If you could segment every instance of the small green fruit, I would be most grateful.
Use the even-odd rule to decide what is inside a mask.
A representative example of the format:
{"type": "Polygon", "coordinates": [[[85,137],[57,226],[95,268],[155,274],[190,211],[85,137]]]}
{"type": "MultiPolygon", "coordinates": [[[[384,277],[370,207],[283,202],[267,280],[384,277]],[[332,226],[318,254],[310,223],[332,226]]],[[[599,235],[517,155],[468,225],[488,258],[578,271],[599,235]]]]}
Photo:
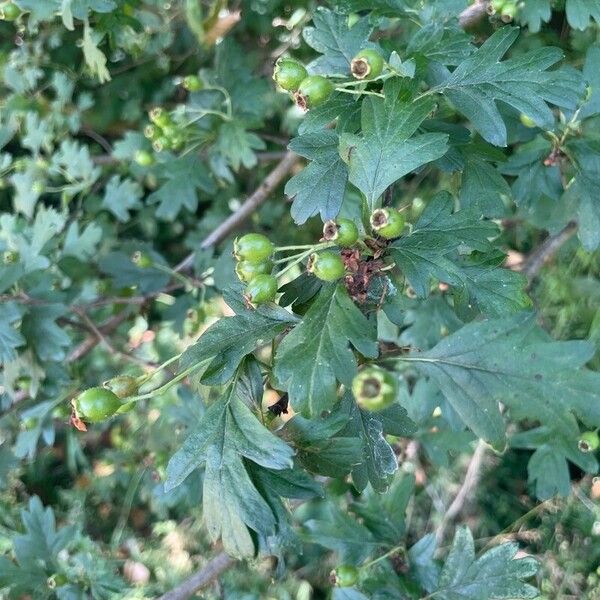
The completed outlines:
{"type": "Polygon", "coordinates": [[[519,117],[521,122],[525,127],[529,128],[533,128],[537,127],[537,125],[535,121],[523,113],[521,113],[519,117]]]}
{"type": "Polygon", "coordinates": [[[12,2],[8,2],[1,6],[0,7],[0,19],[7,21],[13,21],[17,19],[21,14],[21,9],[17,5],[12,2]]]}
{"type": "Polygon", "coordinates": [[[361,80],[372,79],[378,77],[382,72],[384,64],[384,60],[377,50],[368,48],[359,52],[351,61],[351,72],[354,78],[361,80]]]}
{"type": "Polygon", "coordinates": [[[113,392],[115,395],[121,399],[127,398],[137,394],[139,387],[137,378],[125,375],[121,375],[104,382],[103,387],[113,392]]]}
{"type": "Polygon", "coordinates": [[[195,92],[199,91],[203,89],[204,85],[203,81],[196,75],[189,75],[184,78],[183,83],[183,87],[190,92],[195,92]]]}
{"type": "Polygon", "coordinates": [[[2,260],[3,264],[7,265],[17,263],[20,257],[20,256],[19,252],[15,251],[5,251],[2,255],[2,260]]]}
{"type": "Polygon", "coordinates": [[[250,233],[235,239],[234,244],[234,256],[239,261],[243,260],[252,263],[262,263],[268,260],[273,253],[274,247],[272,243],[265,235],[256,233],[250,233]]]}
{"type": "Polygon", "coordinates": [[[237,263],[235,270],[237,276],[243,283],[249,283],[256,275],[267,274],[271,274],[273,267],[272,261],[266,261],[258,263],[252,263],[244,260],[237,263]]]}
{"type": "Polygon", "coordinates": [[[293,59],[287,58],[280,58],[277,62],[274,69],[273,78],[279,87],[287,91],[296,91],[304,79],[307,78],[308,74],[305,67],[299,62],[293,59]]]}
{"type": "Polygon", "coordinates": [[[332,252],[322,252],[321,254],[313,253],[309,258],[307,266],[307,271],[313,274],[321,280],[329,282],[335,281],[345,275],[345,266],[343,260],[339,255],[332,252]]]}
{"type": "Polygon", "coordinates": [[[153,140],[152,145],[153,149],[158,153],[162,152],[163,150],[170,149],[171,143],[169,139],[162,135],[153,140]]]}
{"type": "Polygon", "coordinates": [[[352,391],[360,407],[370,411],[377,411],[385,409],[394,402],[397,392],[397,383],[395,378],[387,371],[378,367],[370,366],[360,371],[355,377],[352,383],[352,391]]]}
{"type": "Polygon", "coordinates": [[[353,246],[358,241],[359,233],[357,226],[352,220],[344,218],[340,218],[336,221],[330,220],[325,223],[323,229],[323,238],[327,241],[333,241],[339,246],[344,248],[353,246]]]}
{"type": "Polygon", "coordinates": [[[333,584],[338,587],[352,587],[358,582],[358,569],[351,565],[342,565],[330,572],[330,579],[333,584]]]}
{"type": "Polygon", "coordinates": [[[113,392],[106,388],[102,387],[94,387],[86,390],[77,397],[74,402],[74,406],[78,417],[85,421],[92,422],[101,422],[114,415],[122,405],[121,401],[113,392]]]}
{"type": "Polygon", "coordinates": [[[153,266],[153,260],[149,254],[139,251],[135,251],[131,257],[131,261],[140,268],[147,268],[153,266]]]}
{"type": "Polygon", "coordinates": [[[334,87],[332,83],[326,78],[320,75],[313,75],[305,78],[300,84],[294,96],[296,104],[303,110],[308,110],[317,106],[325,102],[329,97],[333,91],[334,87]]]}
{"type": "Polygon", "coordinates": [[[254,305],[258,305],[273,301],[277,295],[278,283],[275,276],[266,274],[261,274],[254,277],[247,285],[244,296],[249,303],[254,305]]]}
{"type": "Polygon", "coordinates": [[[374,210],[370,218],[371,227],[376,234],[386,239],[395,239],[401,235],[405,224],[405,218],[399,211],[393,208],[382,208],[374,210]]]}
{"type": "Polygon", "coordinates": [[[587,453],[596,451],[600,446],[600,438],[597,431],[586,431],[581,434],[578,444],[579,450],[582,452],[587,453]]]}
{"type": "Polygon", "coordinates": [[[508,23],[512,22],[517,15],[518,11],[517,5],[513,3],[506,3],[502,9],[500,17],[503,23],[508,23]]]}
{"type": "Polygon", "coordinates": [[[137,164],[141,166],[146,167],[150,166],[154,163],[154,159],[153,155],[149,152],[145,150],[138,150],[135,154],[134,159],[137,164]]]}
{"type": "Polygon", "coordinates": [[[149,113],[149,117],[152,122],[156,125],[162,128],[172,125],[172,121],[169,113],[161,107],[154,107],[149,113]]]}
{"type": "Polygon", "coordinates": [[[490,2],[490,6],[494,13],[498,13],[502,11],[506,2],[506,0],[493,0],[490,2]]]}
{"type": "Polygon", "coordinates": [[[149,139],[153,140],[154,138],[155,140],[159,133],[159,130],[153,125],[149,125],[151,124],[145,126],[144,131],[144,136],[149,139]]]}

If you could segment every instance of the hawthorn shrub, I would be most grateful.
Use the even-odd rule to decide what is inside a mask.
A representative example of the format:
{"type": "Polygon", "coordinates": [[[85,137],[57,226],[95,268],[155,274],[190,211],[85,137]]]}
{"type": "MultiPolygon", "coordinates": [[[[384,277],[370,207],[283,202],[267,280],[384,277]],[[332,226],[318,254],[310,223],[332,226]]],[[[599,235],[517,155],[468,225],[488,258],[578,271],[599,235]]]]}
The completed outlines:
{"type": "Polygon", "coordinates": [[[348,0],[326,3],[250,0],[0,0],[0,254],[0,504],[0,598],[186,598],[207,585],[209,597],[362,600],[405,599],[598,598],[600,516],[597,461],[600,396],[597,345],[600,335],[600,197],[600,3],[594,0],[476,1],[348,0]]]}

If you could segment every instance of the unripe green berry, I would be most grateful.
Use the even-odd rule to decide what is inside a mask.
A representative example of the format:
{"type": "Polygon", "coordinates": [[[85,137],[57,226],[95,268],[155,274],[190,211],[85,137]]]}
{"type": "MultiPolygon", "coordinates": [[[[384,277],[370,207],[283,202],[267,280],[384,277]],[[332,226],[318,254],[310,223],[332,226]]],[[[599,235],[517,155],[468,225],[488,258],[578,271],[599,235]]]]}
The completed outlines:
{"type": "Polygon", "coordinates": [[[351,61],[351,72],[354,78],[361,80],[377,78],[381,74],[384,64],[384,60],[380,53],[376,50],[371,48],[367,48],[360,51],[351,61]]]}
{"type": "Polygon", "coordinates": [[[342,565],[330,572],[330,580],[332,584],[338,587],[352,587],[358,582],[358,569],[351,565],[342,565]]]}
{"type": "Polygon", "coordinates": [[[166,149],[169,149],[171,146],[170,140],[166,137],[161,135],[152,141],[152,146],[155,151],[159,153],[166,149]]]}
{"type": "Polygon", "coordinates": [[[277,295],[278,283],[276,277],[268,274],[261,274],[255,276],[247,285],[244,296],[247,301],[253,305],[258,305],[273,301],[277,295]]]}
{"type": "Polygon", "coordinates": [[[294,95],[295,103],[303,110],[308,110],[321,104],[327,100],[333,91],[334,87],[332,83],[326,78],[320,75],[313,75],[305,78],[300,84],[297,91],[294,95]]]}
{"type": "Polygon", "coordinates": [[[19,259],[20,256],[18,251],[5,251],[2,255],[2,260],[3,264],[7,265],[16,263],[19,259]]]}
{"type": "Polygon", "coordinates": [[[156,138],[159,134],[160,133],[158,129],[153,125],[149,125],[151,124],[145,126],[144,131],[144,136],[147,138],[152,140],[156,138]]]}
{"type": "Polygon", "coordinates": [[[359,233],[357,226],[352,220],[344,218],[340,218],[335,221],[330,220],[325,223],[323,229],[323,238],[327,241],[333,241],[339,246],[344,248],[353,246],[358,241],[359,233]]]}
{"type": "Polygon", "coordinates": [[[119,375],[103,383],[103,387],[113,392],[120,399],[128,398],[137,394],[139,387],[138,379],[134,377],[126,375],[119,375]]]}
{"type": "Polygon", "coordinates": [[[516,4],[512,3],[506,3],[501,12],[501,20],[505,23],[509,23],[513,21],[516,16],[518,12],[518,8],[516,4]]]}
{"type": "Polygon", "coordinates": [[[256,275],[267,274],[271,274],[273,267],[273,263],[269,260],[257,263],[252,263],[244,260],[237,263],[235,270],[237,276],[242,282],[247,283],[251,281],[256,275]]]}
{"type": "Polygon", "coordinates": [[[380,208],[382,209],[377,209],[371,214],[370,223],[373,230],[377,235],[386,239],[393,239],[399,237],[402,233],[405,223],[405,218],[399,211],[393,208],[380,208]]]}
{"type": "Polygon", "coordinates": [[[586,453],[596,451],[600,446],[600,438],[597,431],[586,431],[581,434],[578,444],[579,450],[586,453]]]}
{"type": "Polygon", "coordinates": [[[146,167],[150,166],[154,163],[154,159],[153,155],[149,152],[145,150],[138,150],[135,154],[134,159],[137,164],[141,166],[146,167]]]}
{"type": "Polygon", "coordinates": [[[287,58],[280,58],[276,63],[273,75],[273,80],[277,83],[279,87],[287,91],[296,91],[302,82],[308,75],[305,67],[299,62],[293,59],[287,58]]]}
{"type": "Polygon", "coordinates": [[[7,21],[13,21],[17,19],[21,14],[21,10],[14,2],[8,2],[1,6],[0,7],[0,19],[7,21]]]}
{"type": "Polygon", "coordinates": [[[387,371],[378,367],[370,366],[360,371],[353,380],[352,385],[352,391],[360,407],[370,411],[377,411],[385,409],[394,402],[397,392],[397,382],[393,375],[387,371]]]}
{"type": "Polygon", "coordinates": [[[537,127],[537,125],[535,121],[528,116],[523,113],[520,113],[520,121],[525,127],[529,128],[533,128],[537,127]]]}
{"type": "Polygon", "coordinates": [[[187,90],[191,92],[195,92],[199,91],[203,89],[204,85],[203,81],[196,75],[189,75],[184,78],[183,83],[183,87],[187,90]]]}
{"type": "Polygon", "coordinates": [[[309,258],[307,266],[307,271],[313,274],[318,278],[324,281],[330,282],[335,281],[344,276],[345,272],[345,266],[343,260],[339,255],[332,252],[324,252],[320,253],[313,253],[309,258]]]}
{"type": "Polygon", "coordinates": [[[506,2],[506,0],[492,0],[489,5],[491,9],[492,13],[497,13],[502,11],[506,2]]]}
{"type": "Polygon", "coordinates": [[[135,251],[131,257],[131,262],[140,268],[147,268],[153,266],[153,260],[149,254],[139,251],[135,251]]]}
{"type": "Polygon", "coordinates": [[[74,406],[78,417],[85,421],[92,422],[101,422],[114,415],[122,405],[121,401],[113,392],[106,388],[102,387],[94,387],[86,390],[77,397],[74,402],[74,406]]]}
{"type": "Polygon", "coordinates": [[[162,128],[166,127],[172,124],[170,114],[161,107],[154,107],[149,113],[149,117],[152,122],[156,125],[162,128]]]}
{"type": "Polygon", "coordinates": [[[269,259],[273,253],[274,247],[272,243],[265,235],[256,233],[250,233],[235,239],[234,244],[234,256],[239,261],[243,260],[252,263],[262,263],[269,259]]]}

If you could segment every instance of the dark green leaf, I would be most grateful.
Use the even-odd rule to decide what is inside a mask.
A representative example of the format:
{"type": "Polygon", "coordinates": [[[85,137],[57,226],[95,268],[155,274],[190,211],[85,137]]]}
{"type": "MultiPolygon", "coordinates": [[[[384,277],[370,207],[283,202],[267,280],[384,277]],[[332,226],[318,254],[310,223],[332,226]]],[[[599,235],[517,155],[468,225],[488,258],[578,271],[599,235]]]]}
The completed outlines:
{"type": "Polygon", "coordinates": [[[278,381],[287,386],[292,405],[296,411],[306,415],[317,415],[332,408],[337,398],[337,380],[349,386],[357,370],[357,363],[350,344],[365,356],[373,358],[379,353],[376,338],[375,323],[368,320],[353,303],[343,284],[324,286],[301,322],[284,339],[277,350],[274,373],[278,381]]]}

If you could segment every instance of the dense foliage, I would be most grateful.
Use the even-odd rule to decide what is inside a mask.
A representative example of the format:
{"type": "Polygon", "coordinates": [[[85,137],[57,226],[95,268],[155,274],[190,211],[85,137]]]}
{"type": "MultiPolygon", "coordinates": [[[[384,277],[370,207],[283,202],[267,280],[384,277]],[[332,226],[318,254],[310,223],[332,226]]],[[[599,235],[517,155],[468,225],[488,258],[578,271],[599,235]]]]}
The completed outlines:
{"type": "Polygon", "coordinates": [[[221,549],[239,562],[219,556],[225,575],[208,577],[209,598],[384,599],[600,598],[600,484],[597,478],[600,418],[600,77],[600,0],[463,1],[345,0],[323,4],[274,0],[0,0],[0,494],[0,598],[150,598],[174,588],[172,599],[189,597],[176,586],[221,549]]]}

